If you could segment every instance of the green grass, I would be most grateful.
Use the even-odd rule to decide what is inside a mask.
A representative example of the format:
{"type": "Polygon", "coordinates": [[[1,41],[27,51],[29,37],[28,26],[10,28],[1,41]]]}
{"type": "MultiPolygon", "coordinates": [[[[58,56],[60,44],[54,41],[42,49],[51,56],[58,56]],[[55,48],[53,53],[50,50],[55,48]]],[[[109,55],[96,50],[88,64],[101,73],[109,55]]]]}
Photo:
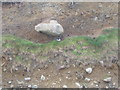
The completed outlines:
{"type": "MultiPolygon", "coordinates": [[[[15,36],[9,35],[3,35],[2,38],[3,42],[7,42],[2,44],[4,45],[1,45],[5,48],[14,48],[20,51],[21,53],[22,51],[34,53],[36,54],[42,52],[40,51],[45,52],[47,52],[51,50],[59,48],[64,48],[62,47],[68,46],[68,47],[72,45],[75,45],[76,49],[77,50],[73,50],[72,53],[79,56],[80,54],[76,51],[79,51],[83,53],[86,53],[82,56],[87,55],[92,55],[96,56],[95,52],[94,54],[93,51],[94,50],[95,50],[99,52],[102,50],[101,48],[105,49],[106,47],[105,45],[106,43],[109,44],[113,45],[110,43],[117,42],[118,38],[118,29],[108,29],[110,30],[105,30],[104,29],[103,34],[102,34],[98,37],[95,38],[95,39],[91,37],[83,36],[79,36],[66,38],[66,39],[60,42],[58,42],[54,40],[48,43],[43,44],[39,43],[35,43],[28,40],[23,39],[15,36]],[[83,47],[86,46],[90,48],[83,50],[82,47],[83,47]],[[79,45],[78,42],[82,42],[82,45],[79,45]]],[[[17,57],[18,60],[22,58],[18,57],[17,57]]],[[[107,48],[109,48],[108,46],[107,48]]]]}
{"type": "Polygon", "coordinates": [[[106,29],[108,30],[104,30],[103,33],[103,34],[96,38],[86,37],[86,41],[87,40],[89,44],[94,45],[96,47],[100,47],[106,42],[109,40],[110,41],[118,38],[118,29],[106,29]]]}

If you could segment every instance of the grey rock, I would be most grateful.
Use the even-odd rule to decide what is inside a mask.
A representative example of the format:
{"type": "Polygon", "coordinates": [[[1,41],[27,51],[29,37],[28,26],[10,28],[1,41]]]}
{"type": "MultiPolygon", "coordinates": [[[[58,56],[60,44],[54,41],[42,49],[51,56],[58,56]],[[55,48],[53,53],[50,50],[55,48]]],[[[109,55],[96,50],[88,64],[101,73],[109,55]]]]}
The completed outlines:
{"type": "Polygon", "coordinates": [[[80,88],[84,87],[80,85],[81,84],[77,82],[74,84],[80,88]]]}
{"type": "Polygon", "coordinates": [[[100,85],[96,84],[95,86],[98,87],[100,85]]]}
{"type": "Polygon", "coordinates": [[[28,85],[28,88],[31,88],[32,86],[33,85],[28,85]]]}
{"type": "Polygon", "coordinates": [[[59,65],[58,70],[66,69],[65,68],[67,67],[64,65],[60,66],[59,65]]]}
{"type": "Polygon", "coordinates": [[[41,23],[35,26],[35,30],[38,32],[42,32],[47,34],[50,35],[54,36],[58,36],[64,33],[64,30],[62,26],[55,20],[50,20],[50,22],[48,23],[41,23]]]}
{"type": "Polygon", "coordinates": [[[25,83],[22,81],[18,81],[17,79],[17,81],[19,85],[20,85],[25,83]]]}
{"type": "Polygon", "coordinates": [[[90,82],[91,79],[89,78],[85,78],[85,81],[90,82]]]}
{"type": "Polygon", "coordinates": [[[12,82],[13,81],[8,81],[8,84],[11,84],[12,82]]]}
{"type": "Polygon", "coordinates": [[[45,76],[43,75],[41,75],[41,80],[45,80],[45,76]]]}
{"type": "Polygon", "coordinates": [[[105,15],[106,20],[107,18],[111,18],[110,17],[109,15],[105,15]]]}
{"type": "Polygon", "coordinates": [[[94,17],[94,21],[97,21],[98,19],[98,17],[94,17]]]}
{"type": "Polygon", "coordinates": [[[59,38],[57,38],[56,41],[60,42],[62,40],[59,38]]]}
{"type": "Polygon", "coordinates": [[[38,88],[38,86],[36,85],[32,85],[32,88],[38,88]]]}
{"type": "Polygon", "coordinates": [[[91,74],[93,70],[92,69],[92,68],[88,68],[87,67],[86,72],[90,74],[90,72],[91,74]]]}
{"type": "Polygon", "coordinates": [[[4,67],[3,72],[6,72],[8,70],[5,68],[4,67]]]}
{"type": "Polygon", "coordinates": [[[25,81],[30,81],[32,79],[29,77],[24,78],[25,81]]]}
{"type": "Polygon", "coordinates": [[[107,83],[111,82],[112,78],[110,77],[106,78],[103,80],[103,81],[107,83]]]}
{"type": "Polygon", "coordinates": [[[67,88],[67,85],[63,85],[63,88],[67,88]]]}
{"type": "Polygon", "coordinates": [[[99,62],[103,67],[104,63],[103,61],[99,61],[99,62]]]}
{"type": "MultiPolygon", "coordinates": [[[[13,88],[14,86],[15,85],[10,85],[10,88],[13,88]]],[[[1,90],[2,90],[2,89],[1,88],[1,90]]]]}
{"type": "Polygon", "coordinates": [[[13,60],[12,57],[9,57],[9,60],[12,61],[13,60]]]}

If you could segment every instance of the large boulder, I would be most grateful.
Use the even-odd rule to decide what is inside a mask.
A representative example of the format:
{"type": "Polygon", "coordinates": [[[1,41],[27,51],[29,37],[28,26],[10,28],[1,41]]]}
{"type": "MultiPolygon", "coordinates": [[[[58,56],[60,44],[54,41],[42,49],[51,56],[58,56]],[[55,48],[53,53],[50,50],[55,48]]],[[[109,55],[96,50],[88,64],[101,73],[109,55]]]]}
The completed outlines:
{"type": "Polygon", "coordinates": [[[64,33],[64,30],[62,26],[55,20],[50,20],[50,22],[48,23],[41,23],[35,26],[35,30],[38,32],[42,32],[48,34],[48,35],[57,36],[62,35],[60,34],[64,33]]]}

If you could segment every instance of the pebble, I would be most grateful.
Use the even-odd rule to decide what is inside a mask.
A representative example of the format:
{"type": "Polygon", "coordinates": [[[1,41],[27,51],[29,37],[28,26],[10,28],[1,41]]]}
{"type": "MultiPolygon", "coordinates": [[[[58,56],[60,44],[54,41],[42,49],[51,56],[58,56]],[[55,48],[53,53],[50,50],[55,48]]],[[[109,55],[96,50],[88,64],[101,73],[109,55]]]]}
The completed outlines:
{"type": "Polygon", "coordinates": [[[72,72],[70,71],[66,72],[69,74],[72,72]]]}
{"type": "Polygon", "coordinates": [[[33,85],[28,85],[28,88],[31,88],[32,86],[33,85]]]}
{"type": "Polygon", "coordinates": [[[32,85],[32,88],[38,88],[38,86],[36,85],[32,85]]]}
{"type": "Polygon", "coordinates": [[[60,70],[67,68],[65,66],[65,65],[63,65],[58,68],[60,70]]]}
{"type": "Polygon", "coordinates": [[[41,75],[41,80],[45,80],[45,76],[43,75],[41,75]]]}
{"type": "Polygon", "coordinates": [[[97,21],[98,19],[98,17],[96,17],[95,16],[94,21],[97,21]]]}
{"type": "Polygon", "coordinates": [[[111,72],[108,72],[108,74],[111,74],[111,72]]]}
{"type": "Polygon", "coordinates": [[[63,88],[67,88],[67,85],[63,85],[63,88]]]}
{"type": "Polygon", "coordinates": [[[107,85],[106,88],[109,88],[107,85]]]}
{"type": "Polygon", "coordinates": [[[32,79],[29,77],[24,78],[25,81],[30,81],[32,79]]]}
{"type": "Polygon", "coordinates": [[[99,61],[99,62],[103,67],[104,63],[103,61],[99,61]]]}
{"type": "Polygon", "coordinates": [[[10,85],[11,88],[15,87],[13,86],[15,85],[10,85]]]}
{"type": "Polygon", "coordinates": [[[56,85],[56,83],[52,83],[52,85],[56,85]]]}
{"type": "Polygon", "coordinates": [[[18,68],[15,68],[16,71],[18,71],[18,68]]]}
{"type": "Polygon", "coordinates": [[[11,61],[12,59],[10,56],[9,60],[11,61]]]}
{"type": "Polygon", "coordinates": [[[66,77],[66,79],[69,79],[69,77],[66,77]]]}
{"type": "Polygon", "coordinates": [[[13,83],[11,82],[13,81],[8,81],[9,84],[13,83]]]}
{"type": "Polygon", "coordinates": [[[90,74],[91,72],[92,74],[92,68],[88,68],[87,67],[86,72],[90,74]]]}
{"type": "Polygon", "coordinates": [[[91,79],[89,78],[85,78],[85,82],[86,81],[90,82],[91,79]]]}
{"type": "Polygon", "coordinates": [[[114,87],[116,84],[117,83],[113,83],[114,87]]]}
{"type": "Polygon", "coordinates": [[[56,39],[56,41],[60,42],[61,41],[60,37],[59,39],[56,39]]]}
{"type": "Polygon", "coordinates": [[[106,20],[107,18],[111,18],[110,17],[109,15],[105,15],[106,20]]]}
{"type": "Polygon", "coordinates": [[[107,83],[111,82],[112,78],[110,77],[106,78],[103,80],[103,81],[107,83]]]}
{"type": "Polygon", "coordinates": [[[97,87],[100,86],[96,84],[95,86],[97,87]]]}
{"type": "Polygon", "coordinates": [[[81,12],[81,15],[85,14],[83,13],[85,12],[81,12]]]}
{"type": "Polygon", "coordinates": [[[115,16],[119,15],[117,14],[117,13],[113,15],[115,16]]]}
{"type": "Polygon", "coordinates": [[[74,83],[80,88],[82,88],[82,87],[78,82],[74,83]]]}
{"type": "Polygon", "coordinates": [[[98,82],[96,81],[94,81],[94,84],[98,84],[98,82]]]}
{"type": "Polygon", "coordinates": [[[8,70],[5,68],[4,67],[3,72],[6,72],[8,70]]]}
{"type": "Polygon", "coordinates": [[[24,82],[22,81],[18,81],[17,79],[18,84],[24,84],[24,82]]]}

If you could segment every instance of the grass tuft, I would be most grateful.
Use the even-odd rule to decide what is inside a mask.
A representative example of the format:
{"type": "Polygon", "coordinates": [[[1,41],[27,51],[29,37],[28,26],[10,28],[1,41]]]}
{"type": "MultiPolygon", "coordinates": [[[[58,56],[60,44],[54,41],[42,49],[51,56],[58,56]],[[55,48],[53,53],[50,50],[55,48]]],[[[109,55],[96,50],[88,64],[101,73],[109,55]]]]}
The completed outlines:
{"type": "MultiPolygon", "coordinates": [[[[97,46],[98,48],[104,46],[102,45],[108,41],[111,41],[109,42],[116,40],[117,40],[118,36],[117,37],[118,33],[118,29],[106,29],[108,30],[104,30],[102,35],[99,35],[101,36],[95,38],[95,39],[90,37],[80,36],[66,38],[66,39],[60,42],[58,42],[54,40],[48,43],[43,44],[39,43],[35,43],[24,39],[22,39],[18,37],[10,35],[6,35],[2,36],[3,42],[6,42],[2,44],[4,46],[2,47],[9,48],[14,48],[12,47],[19,49],[21,51],[26,51],[36,53],[42,51],[46,51],[46,52],[50,50],[58,48],[62,48],[66,46],[68,46],[75,45],[78,50],[80,50],[82,46],[91,46],[96,48],[97,46]],[[79,42],[82,41],[83,43],[81,47],[78,43],[79,42]]],[[[78,54],[75,51],[73,52],[76,54],[78,54]]]]}

